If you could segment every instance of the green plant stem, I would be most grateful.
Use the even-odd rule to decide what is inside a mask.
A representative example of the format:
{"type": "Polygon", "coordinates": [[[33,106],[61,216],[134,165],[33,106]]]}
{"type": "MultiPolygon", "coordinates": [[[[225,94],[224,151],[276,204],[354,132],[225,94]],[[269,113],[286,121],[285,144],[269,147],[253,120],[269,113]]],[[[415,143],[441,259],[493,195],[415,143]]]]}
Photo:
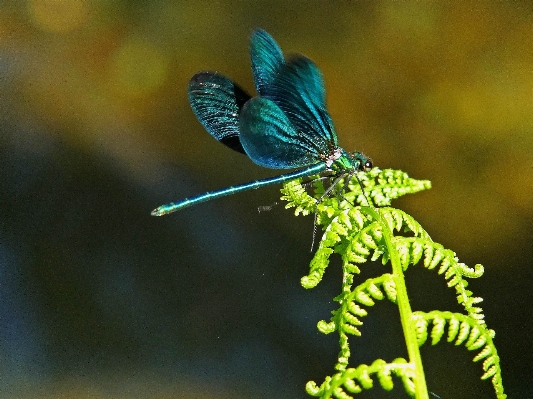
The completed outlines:
{"type": "Polygon", "coordinates": [[[415,329],[412,323],[412,312],[409,301],[403,272],[399,256],[391,241],[392,233],[387,223],[375,209],[371,207],[361,207],[362,212],[370,215],[379,222],[383,230],[383,237],[388,250],[392,268],[392,272],[396,286],[398,306],[408,354],[410,363],[414,365],[415,378],[414,379],[416,399],[429,399],[421,357],[415,329]]]}

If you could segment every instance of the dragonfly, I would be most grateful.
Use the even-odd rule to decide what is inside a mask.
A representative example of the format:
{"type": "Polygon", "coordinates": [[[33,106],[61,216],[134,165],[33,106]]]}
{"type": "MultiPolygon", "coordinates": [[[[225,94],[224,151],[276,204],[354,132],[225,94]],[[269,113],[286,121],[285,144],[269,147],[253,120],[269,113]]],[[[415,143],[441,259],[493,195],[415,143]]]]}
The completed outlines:
{"type": "Polygon", "coordinates": [[[372,167],[371,160],[359,152],[350,153],[338,146],[338,138],[331,118],[326,108],[324,82],[319,68],[308,58],[299,54],[292,55],[285,59],[282,50],[269,33],[259,29],[251,35],[250,50],[252,70],[257,96],[252,97],[231,79],[217,72],[203,71],[196,73],[191,79],[188,86],[188,96],[191,107],[197,118],[212,137],[232,150],[245,154],[256,164],[270,169],[299,169],[292,172],[212,191],[160,206],[150,213],[154,216],[162,216],[199,203],[244,191],[328,172],[336,176],[356,175],[358,171],[369,171],[372,167]]]}

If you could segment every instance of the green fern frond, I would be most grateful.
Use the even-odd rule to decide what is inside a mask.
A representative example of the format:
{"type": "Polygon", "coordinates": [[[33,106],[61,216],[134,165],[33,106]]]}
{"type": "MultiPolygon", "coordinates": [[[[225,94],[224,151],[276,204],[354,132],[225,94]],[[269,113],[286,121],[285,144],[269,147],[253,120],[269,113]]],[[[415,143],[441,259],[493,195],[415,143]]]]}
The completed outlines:
{"type": "Polygon", "coordinates": [[[472,297],[472,292],[466,289],[468,283],[463,277],[474,278],[478,278],[482,276],[484,269],[482,265],[476,265],[473,269],[467,267],[464,263],[460,263],[454,252],[445,248],[441,245],[430,240],[429,237],[425,239],[416,237],[395,237],[394,241],[402,263],[403,270],[407,269],[409,265],[413,265],[418,263],[423,255],[424,257],[424,267],[430,270],[435,270],[439,265],[438,274],[444,274],[448,287],[454,287],[456,291],[458,303],[462,305],[470,316],[483,323],[484,316],[480,307],[474,305],[482,302],[482,298],[476,297],[472,297]]]}
{"type": "Polygon", "coordinates": [[[485,359],[482,365],[484,373],[481,377],[482,381],[491,377],[498,398],[506,398],[503,390],[500,364],[500,360],[493,340],[495,334],[494,330],[488,329],[485,324],[474,318],[469,315],[444,311],[432,311],[427,313],[419,311],[415,311],[412,318],[417,332],[417,338],[420,346],[426,342],[428,335],[428,329],[431,328],[430,336],[432,345],[436,345],[444,335],[446,324],[448,328],[447,342],[454,342],[455,345],[463,345],[470,351],[481,349],[479,353],[474,357],[473,361],[476,362],[485,359]],[[429,327],[432,322],[433,328],[429,327]]]}
{"type": "Polygon", "coordinates": [[[464,344],[468,350],[480,350],[474,361],[483,360],[483,379],[491,377],[498,399],[504,399],[499,360],[493,341],[494,331],[487,329],[481,307],[477,306],[482,300],[467,289],[467,278],[478,278],[484,273],[481,265],[469,268],[458,260],[454,252],[433,241],[429,235],[413,217],[400,210],[387,207],[353,206],[354,203],[367,204],[368,199],[379,206],[389,205],[393,198],[430,188],[430,183],[409,178],[404,172],[389,170],[382,171],[377,168],[357,176],[365,190],[364,195],[356,178],[352,178],[346,185],[347,190],[339,195],[324,196],[323,179],[313,182],[314,196],[309,195],[299,181],[287,182],[282,190],[284,200],[288,201],[286,208],[295,208],[295,215],[316,213],[317,224],[323,226],[323,232],[307,276],[301,278],[303,288],[313,288],[321,281],[333,254],[339,254],[342,261],[342,278],[341,293],[334,299],[339,305],[328,322],[321,320],[316,326],[323,334],[338,333],[340,350],[335,368],[337,373],[325,379],[319,388],[314,381],[306,384],[309,395],[326,399],[331,397],[348,399],[365,389],[372,389],[373,381],[369,376],[375,373],[383,389],[392,389],[391,372],[401,378],[408,393],[419,398],[428,398],[427,390],[418,347],[430,336],[433,345],[439,342],[448,326],[448,341],[459,345],[464,344]],[[368,315],[366,308],[386,298],[399,307],[410,360],[398,359],[391,363],[379,359],[369,366],[348,367],[351,354],[349,337],[361,336],[362,318],[368,315]],[[455,289],[458,302],[464,307],[466,314],[434,311],[429,313],[411,311],[403,274],[409,266],[419,264],[444,276],[448,287],[455,289]],[[385,273],[353,287],[355,276],[360,273],[359,267],[369,260],[379,260],[385,265],[391,263],[393,273],[385,273]]]}
{"type": "MultiPolygon", "coordinates": [[[[281,199],[287,201],[286,208],[295,208],[295,215],[301,214],[305,215],[317,212],[321,216],[325,218],[324,223],[328,223],[326,219],[335,217],[335,213],[344,209],[343,205],[358,203],[366,204],[366,195],[377,206],[389,206],[392,200],[407,194],[413,194],[431,188],[431,183],[427,180],[418,180],[411,178],[404,172],[390,169],[382,170],[375,168],[368,172],[360,172],[347,182],[347,190],[343,193],[341,200],[335,196],[323,198],[318,207],[316,198],[309,195],[301,184],[301,179],[287,182],[281,190],[282,194],[281,199]],[[357,180],[358,178],[364,188],[364,195],[357,180]]],[[[324,192],[323,180],[314,180],[315,195],[318,199],[324,192]]]]}
{"type": "Polygon", "coordinates": [[[306,390],[312,397],[328,398],[332,397],[346,399],[353,399],[352,394],[357,394],[374,387],[374,382],[372,375],[376,376],[379,383],[384,390],[391,391],[394,387],[392,376],[393,374],[400,378],[407,393],[413,396],[415,393],[413,380],[415,375],[412,365],[402,358],[398,358],[389,363],[381,359],[375,360],[370,366],[364,364],[360,365],[356,368],[349,368],[329,377],[319,386],[313,381],[308,382],[306,386],[306,390]]]}
{"type": "Polygon", "coordinates": [[[302,179],[298,179],[286,182],[281,190],[282,195],[281,200],[287,201],[286,209],[294,207],[295,209],[295,215],[297,216],[301,214],[305,216],[309,214],[309,213],[313,213],[317,203],[316,199],[308,195],[305,189],[300,183],[302,179]]]}
{"type": "MultiPolygon", "coordinates": [[[[360,172],[358,176],[364,188],[365,192],[376,206],[386,206],[390,205],[392,200],[407,194],[413,194],[431,188],[431,182],[427,180],[419,180],[411,178],[403,171],[390,169],[382,170],[375,168],[370,171],[365,173],[360,172]]],[[[352,194],[347,194],[346,198],[353,203],[356,201],[363,204],[366,202],[361,192],[360,186],[356,179],[352,179],[348,185],[348,191],[352,194]]]]}

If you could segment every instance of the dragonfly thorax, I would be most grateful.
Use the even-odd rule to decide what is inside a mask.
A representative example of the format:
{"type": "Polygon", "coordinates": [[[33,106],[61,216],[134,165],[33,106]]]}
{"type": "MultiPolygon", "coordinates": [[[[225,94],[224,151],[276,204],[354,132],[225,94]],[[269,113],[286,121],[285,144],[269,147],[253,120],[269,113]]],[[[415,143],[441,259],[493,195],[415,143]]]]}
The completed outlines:
{"type": "Polygon", "coordinates": [[[363,155],[358,152],[349,153],[342,148],[337,147],[328,155],[323,157],[323,161],[328,169],[338,172],[347,171],[361,171],[368,170],[372,168],[372,164],[370,160],[363,155]]]}
{"type": "Polygon", "coordinates": [[[342,159],[345,154],[348,155],[345,150],[339,147],[337,147],[328,155],[322,155],[321,157],[325,164],[328,169],[337,169],[334,165],[340,160],[338,159],[342,159]]]}

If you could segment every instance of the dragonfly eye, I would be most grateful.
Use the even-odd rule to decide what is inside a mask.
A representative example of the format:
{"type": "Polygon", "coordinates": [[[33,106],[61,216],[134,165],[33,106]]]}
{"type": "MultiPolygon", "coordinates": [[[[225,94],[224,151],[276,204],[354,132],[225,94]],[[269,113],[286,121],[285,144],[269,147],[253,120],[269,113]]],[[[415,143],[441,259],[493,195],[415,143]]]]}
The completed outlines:
{"type": "Polygon", "coordinates": [[[367,171],[371,170],[373,166],[372,162],[371,160],[367,160],[364,164],[364,170],[367,171]]]}

